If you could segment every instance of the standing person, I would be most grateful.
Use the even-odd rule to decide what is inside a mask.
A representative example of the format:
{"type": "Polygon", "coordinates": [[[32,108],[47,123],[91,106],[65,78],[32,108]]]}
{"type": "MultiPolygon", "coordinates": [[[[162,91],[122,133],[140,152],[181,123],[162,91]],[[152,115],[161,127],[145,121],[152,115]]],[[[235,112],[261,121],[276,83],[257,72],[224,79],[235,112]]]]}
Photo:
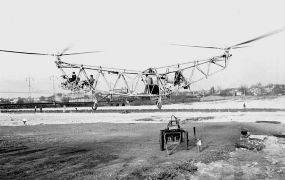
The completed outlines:
{"type": "Polygon", "coordinates": [[[151,89],[150,91],[152,84],[153,86],[153,81],[152,77],[150,77],[147,73],[146,75],[146,84],[145,91],[143,92],[147,93],[151,93],[151,89]]]}
{"type": "Polygon", "coordinates": [[[147,83],[148,93],[151,93],[153,88],[152,89],[153,85],[153,81],[152,77],[148,76],[147,79],[147,83]]]}
{"type": "Polygon", "coordinates": [[[92,86],[93,86],[93,85],[95,81],[94,77],[92,76],[94,75],[90,75],[90,77],[88,81],[86,80],[83,81],[81,85],[81,89],[82,88],[85,86],[90,86],[88,85],[92,86]],[[89,82],[89,83],[88,84],[88,82],[89,82]]]}

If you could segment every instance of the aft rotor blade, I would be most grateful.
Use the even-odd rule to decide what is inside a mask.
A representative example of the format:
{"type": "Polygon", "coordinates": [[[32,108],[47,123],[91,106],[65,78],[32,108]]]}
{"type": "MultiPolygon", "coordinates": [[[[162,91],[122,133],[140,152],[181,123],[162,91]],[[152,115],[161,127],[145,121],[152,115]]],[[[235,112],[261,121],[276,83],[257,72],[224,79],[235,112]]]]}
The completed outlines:
{"type": "Polygon", "coordinates": [[[230,48],[232,49],[236,49],[250,47],[248,46],[237,46],[235,47],[230,48]]]}
{"type": "Polygon", "coordinates": [[[252,39],[238,44],[231,46],[233,47],[242,45],[246,44],[259,40],[275,34],[276,34],[285,30],[285,28],[281,28],[283,29],[280,29],[267,33],[252,39]]]}
{"type": "Polygon", "coordinates": [[[64,48],[61,53],[60,55],[62,55],[63,54],[71,48],[71,46],[67,46],[69,47],[64,48]]]}
{"type": "Polygon", "coordinates": [[[59,55],[61,56],[70,55],[74,55],[85,54],[92,53],[103,52],[101,51],[87,51],[89,52],[85,52],[71,53],[66,53],[59,55]]]}
{"type": "Polygon", "coordinates": [[[181,46],[190,47],[203,48],[215,49],[219,49],[223,50],[224,48],[217,47],[211,46],[194,46],[190,45],[178,44],[172,44],[170,45],[181,46]]]}
{"type": "Polygon", "coordinates": [[[38,53],[32,52],[17,51],[5,50],[0,50],[2,52],[14,53],[23,54],[38,55],[46,55],[53,56],[53,54],[38,53]]]}

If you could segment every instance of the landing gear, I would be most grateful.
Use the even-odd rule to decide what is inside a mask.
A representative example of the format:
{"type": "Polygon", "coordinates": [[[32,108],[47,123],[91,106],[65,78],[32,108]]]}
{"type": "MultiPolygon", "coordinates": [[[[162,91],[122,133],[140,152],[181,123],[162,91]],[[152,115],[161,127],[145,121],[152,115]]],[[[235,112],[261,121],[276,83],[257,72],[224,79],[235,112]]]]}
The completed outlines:
{"type": "Polygon", "coordinates": [[[125,103],[128,105],[131,103],[126,99],[125,98],[125,103]]]}
{"type": "Polygon", "coordinates": [[[93,111],[97,110],[98,104],[96,103],[94,103],[92,107],[92,110],[95,110],[93,111]]]}
{"type": "Polygon", "coordinates": [[[93,103],[92,110],[96,111],[94,110],[97,110],[98,106],[98,102],[96,98],[95,97],[94,105],[93,103]]]}
{"type": "Polygon", "coordinates": [[[162,103],[161,96],[160,96],[157,101],[157,103],[156,103],[159,110],[161,110],[162,107],[162,103]]]}
{"type": "Polygon", "coordinates": [[[160,111],[162,107],[162,103],[161,102],[157,102],[157,106],[160,111]]]}

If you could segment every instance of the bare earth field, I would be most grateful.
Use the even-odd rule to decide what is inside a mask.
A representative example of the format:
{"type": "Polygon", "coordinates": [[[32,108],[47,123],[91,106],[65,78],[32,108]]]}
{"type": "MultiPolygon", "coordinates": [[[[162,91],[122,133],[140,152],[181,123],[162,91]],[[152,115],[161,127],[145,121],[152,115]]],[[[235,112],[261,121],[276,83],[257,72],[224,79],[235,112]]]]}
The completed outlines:
{"type": "Polygon", "coordinates": [[[147,112],[147,109],[156,108],[147,106],[137,107],[113,107],[120,109],[146,109],[146,112],[133,112],[127,113],[115,112],[111,113],[85,112],[78,113],[66,112],[57,113],[51,112],[47,113],[0,113],[0,179],[110,179],[231,179],[285,179],[285,138],[272,136],[277,135],[285,136],[285,112],[277,109],[285,108],[285,97],[267,99],[227,100],[203,102],[195,104],[177,104],[165,106],[165,109],[178,110],[169,112],[147,112]],[[160,151],[159,140],[159,131],[165,128],[172,114],[181,119],[182,127],[190,133],[190,146],[188,150],[183,146],[178,147],[173,154],[167,155],[165,151],[160,151]],[[236,144],[239,140],[241,128],[248,128],[254,135],[266,135],[265,148],[261,151],[251,151],[243,149],[236,149],[236,144]],[[202,148],[199,154],[194,142],[193,127],[197,127],[197,135],[202,141],[202,148]],[[245,111],[241,108],[245,101],[248,108],[269,108],[275,110],[245,111]],[[214,111],[177,111],[180,109],[191,109],[193,107],[200,108],[217,109],[214,111]],[[237,111],[219,111],[225,109],[237,108],[237,111]],[[256,123],[256,121],[266,122],[268,123],[256,123]]]}
{"type": "MultiPolygon", "coordinates": [[[[259,152],[239,151],[235,151],[235,144],[238,140],[240,136],[240,128],[245,127],[251,130],[252,134],[258,134],[269,135],[284,132],[284,124],[241,123],[239,122],[230,122],[224,123],[214,122],[202,123],[190,121],[184,121],[183,128],[189,131],[190,139],[193,138],[193,134],[192,127],[197,127],[198,135],[203,141],[202,151],[199,154],[193,143],[188,150],[181,146],[171,155],[167,156],[165,152],[160,151],[158,142],[159,130],[166,128],[166,123],[102,123],[74,124],[11,126],[0,126],[0,179],[218,179],[222,178],[229,179],[284,179],[285,175],[285,158],[277,160],[273,158],[264,160],[270,151],[259,152]],[[245,157],[243,158],[232,160],[238,157],[245,157]],[[262,168],[266,167],[267,171],[262,168]],[[229,169],[223,167],[230,167],[229,169]]],[[[275,147],[275,151],[279,149],[275,147]]],[[[281,151],[278,151],[279,156],[281,151]]]]}

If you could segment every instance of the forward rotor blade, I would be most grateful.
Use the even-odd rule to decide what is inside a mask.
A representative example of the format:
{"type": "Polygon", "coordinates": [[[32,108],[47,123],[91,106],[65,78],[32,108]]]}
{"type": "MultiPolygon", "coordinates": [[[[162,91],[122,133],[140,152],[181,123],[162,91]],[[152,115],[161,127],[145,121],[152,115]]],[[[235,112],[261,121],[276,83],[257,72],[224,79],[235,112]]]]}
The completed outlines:
{"type": "Polygon", "coordinates": [[[38,53],[32,52],[17,51],[5,50],[0,50],[2,52],[14,53],[23,54],[38,55],[46,55],[53,56],[53,54],[38,53]]]}
{"type": "Polygon", "coordinates": [[[190,47],[203,48],[215,49],[219,49],[223,50],[224,48],[209,46],[194,46],[190,45],[178,44],[172,44],[170,45],[181,46],[190,47]]]}
{"type": "Polygon", "coordinates": [[[276,30],[265,34],[252,39],[238,44],[231,46],[232,47],[238,46],[246,44],[259,40],[275,34],[276,34],[285,30],[285,28],[281,28],[281,29],[276,30]]]}
{"type": "Polygon", "coordinates": [[[73,53],[69,53],[61,54],[60,56],[72,55],[85,54],[92,53],[103,52],[101,51],[89,51],[87,52],[83,52],[73,53]]]}

